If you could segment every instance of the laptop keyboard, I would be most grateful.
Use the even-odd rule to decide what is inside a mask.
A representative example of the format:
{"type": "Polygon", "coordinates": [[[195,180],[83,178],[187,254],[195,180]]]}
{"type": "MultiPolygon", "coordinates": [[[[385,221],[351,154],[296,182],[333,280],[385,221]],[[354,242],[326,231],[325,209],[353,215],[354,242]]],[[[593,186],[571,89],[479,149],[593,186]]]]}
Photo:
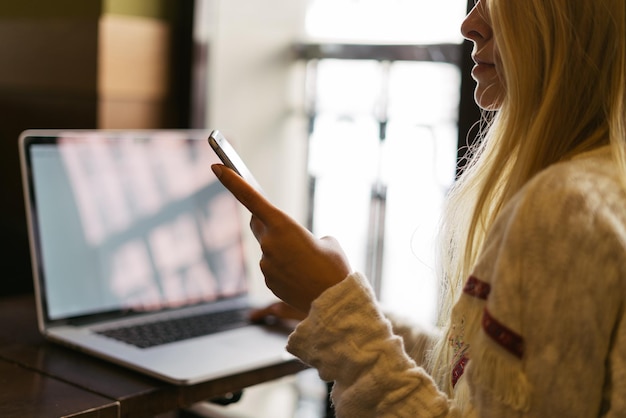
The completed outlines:
{"type": "Polygon", "coordinates": [[[210,313],[177,318],[167,319],[160,321],[117,328],[97,331],[97,333],[141,348],[147,348],[169,343],[193,338],[243,326],[249,324],[248,315],[248,309],[242,309],[210,313]]]}

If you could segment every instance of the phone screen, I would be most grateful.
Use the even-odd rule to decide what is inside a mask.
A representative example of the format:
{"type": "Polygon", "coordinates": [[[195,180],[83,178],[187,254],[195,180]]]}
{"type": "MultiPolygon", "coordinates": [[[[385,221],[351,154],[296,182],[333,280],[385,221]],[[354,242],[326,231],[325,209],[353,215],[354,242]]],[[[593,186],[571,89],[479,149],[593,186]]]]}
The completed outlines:
{"type": "Polygon", "coordinates": [[[232,169],[243,178],[258,191],[264,194],[263,189],[247,167],[236,151],[221,133],[219,130],[213,130],[210,134],[208,140],[209,144],[220,159],[224,165],[232,169]]]}

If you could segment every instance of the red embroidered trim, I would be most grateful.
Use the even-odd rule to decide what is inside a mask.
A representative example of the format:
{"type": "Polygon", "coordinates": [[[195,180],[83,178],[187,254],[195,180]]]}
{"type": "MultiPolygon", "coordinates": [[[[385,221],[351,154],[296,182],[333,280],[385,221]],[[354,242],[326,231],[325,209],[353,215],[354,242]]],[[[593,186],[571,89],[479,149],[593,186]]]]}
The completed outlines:
{"type": "Polygon", "coordinates": [[[452,384],[453,388],[455,387],[459,379],[460,379],[464,372],[469,359],[466,355],[462,355],[455,365],[452,370],[451,379],[452,384]]]}
{"type": "Polygon", "coordinates": [[[491,290],[490,284],[480,280],[474,276],[470,276],[466,282],[463,291],[467,294],[474,297],[484,300],[486,300],[491,290]]]}
{"type": "Polygon", "coordinates": [[[515,356],[521,359],[524,353],[524,341],[523,337],[508,328],[491,316],[491,315],[485,307],[483,314],[482,326],[485,331],[493,340],[515,356]]]}

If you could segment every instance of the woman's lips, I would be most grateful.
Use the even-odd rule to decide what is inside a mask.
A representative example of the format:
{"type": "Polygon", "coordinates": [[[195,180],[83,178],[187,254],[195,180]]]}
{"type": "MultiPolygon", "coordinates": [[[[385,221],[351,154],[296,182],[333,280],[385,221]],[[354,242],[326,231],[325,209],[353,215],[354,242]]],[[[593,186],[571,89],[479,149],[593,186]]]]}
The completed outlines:
{"type": "Polygon", "coordinates": [[[475,63],[475,65],[472,70],[472,75],[477,76],[486,72],[491,72],[495,70],[495,64],[492,63],[488,61],[483,60],[478,57],[472,57],[475,63]]]}

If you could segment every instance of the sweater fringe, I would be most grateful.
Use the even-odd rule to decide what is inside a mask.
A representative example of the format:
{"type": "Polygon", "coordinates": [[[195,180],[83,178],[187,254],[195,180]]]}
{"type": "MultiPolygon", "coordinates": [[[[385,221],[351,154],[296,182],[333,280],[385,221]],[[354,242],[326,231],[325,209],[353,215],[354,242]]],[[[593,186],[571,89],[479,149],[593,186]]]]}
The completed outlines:
{"type": "Polygon", "coordinates": [[[448,337],[451,343],[460,339],[464,340],[467,345],[467,351],[463,350],[457,353],[456,358],[464,354],[468,356],[470,360],[464,374],[453,389],[455,398],[460,409],[464,410],[470,397],[469,386],[478,385],[489,390],[498,401],[503,403],[518,411],[527,411],[530,406],[530,385],[522,367],[522,361],[501,347],[486,334],[482,328],[482,318],[486,302],[482,300],[463,293],[453,311],[452,318],[453,326],[448,337]]]}
{"type": "Polygon", "coordinates": [[[528,411],[530,404],[530,385],[522,368],[522,361],[497,345],[483,332],[478,332],[471,344],[471,356],[473,364],[467,369],[468,377],[474,384],[479,385],[490,390],[496,399],[506,405],[518,411],[528,411]]]}

